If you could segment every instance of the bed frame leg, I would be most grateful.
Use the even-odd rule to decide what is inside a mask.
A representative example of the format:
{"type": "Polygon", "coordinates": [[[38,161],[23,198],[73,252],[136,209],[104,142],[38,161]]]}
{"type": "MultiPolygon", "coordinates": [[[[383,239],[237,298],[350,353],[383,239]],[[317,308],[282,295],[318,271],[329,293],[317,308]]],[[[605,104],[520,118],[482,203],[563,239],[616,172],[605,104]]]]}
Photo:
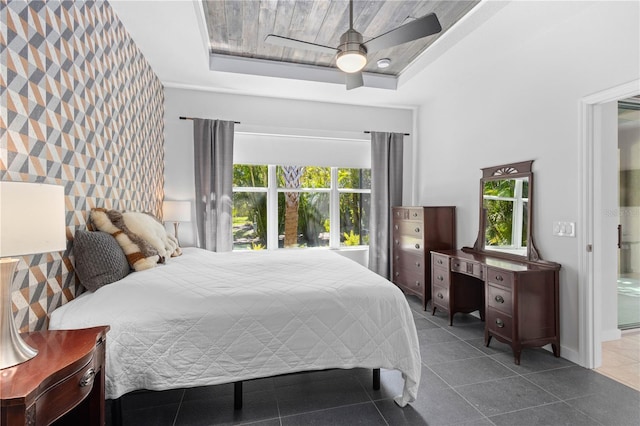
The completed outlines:
{"type": "Polygon", "coordinates": [[[377,369],[373,369],[373,390],[379,390],[380,388],[380,370],[378,367],[377,369]]]}
{"type": "Polygon", "coordinates": [[[121,397],[116,399],[112,400],[111,409],[111,426],[122,426],[123,422],[122,415],[122,408],[121,397]]]}
{"type": "Polygon", "coordinates": [[[242,381],[237,381],[239,382],[234,382],[234,410],[238,410],[242,409],[243,404],[242,381]]]}

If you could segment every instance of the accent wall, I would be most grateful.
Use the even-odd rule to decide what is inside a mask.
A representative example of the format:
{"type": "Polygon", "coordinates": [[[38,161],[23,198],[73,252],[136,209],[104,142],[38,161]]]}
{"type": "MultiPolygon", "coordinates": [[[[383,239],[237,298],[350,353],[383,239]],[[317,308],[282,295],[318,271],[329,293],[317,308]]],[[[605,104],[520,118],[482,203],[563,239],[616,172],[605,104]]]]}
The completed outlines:
{"type": "Polygon", "coordinates": [[[94,207],[147,211],[159,215],[163,196],[164,144],[164,91],[161,83],[107,2],[39,1],[0,1],[0,45],[1,65],[0,180],[38,182],[62,185],[65,189],[67,249],[63,252],[24,256],[19,263],[14,281],[13,307],[17,325],[22,331],[44,329],[48,313],[80,294],[84,290],[75,280],[72,238],[76,229],[85,228],[89,210],[94,207]]]}

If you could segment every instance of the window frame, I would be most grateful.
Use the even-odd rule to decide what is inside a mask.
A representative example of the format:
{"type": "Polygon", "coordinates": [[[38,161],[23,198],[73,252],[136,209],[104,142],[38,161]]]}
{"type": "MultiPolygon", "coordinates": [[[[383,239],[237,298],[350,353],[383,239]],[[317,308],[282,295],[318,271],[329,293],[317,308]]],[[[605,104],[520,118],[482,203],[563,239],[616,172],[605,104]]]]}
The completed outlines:
{"type": "MultiPolygon", "coordinates": [[[[308,247],[308,249],[339,249],[344,250],[368,248],[368,244],[353,246],[347,246],[341,245],[340,222],[340,193],[352,193],[371,194],[371,189],[353,188],[339,188],[338,179],[338,169],[348,169],[352,167],[322,166],[330,168],[330,188],[279,188],[277,178],[277,167],[281,164],[267,164],[267,187],[239,187],[233,186],[232,192],[257,192],[266,193],[267,199],[267,227],[266,250],[278,250],[279,241],[278,224],[278,194],[287,192],[314,193],[329,193],[329,215],[330,239],[328,247],[308,247]]],[[[254,166],[264,166],[264,164],[250,164],[254,166]]],[[[371,169],[361,167],[357,169],[371,169]]],[[[244,163],[236,163],[239,165],[244,163]]]]}

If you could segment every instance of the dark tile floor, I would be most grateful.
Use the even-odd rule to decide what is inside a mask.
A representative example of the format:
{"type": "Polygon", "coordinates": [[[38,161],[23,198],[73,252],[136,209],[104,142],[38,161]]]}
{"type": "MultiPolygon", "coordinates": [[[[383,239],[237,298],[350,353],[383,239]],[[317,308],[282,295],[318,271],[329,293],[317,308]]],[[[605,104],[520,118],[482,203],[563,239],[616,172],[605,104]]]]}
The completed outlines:
{"type": "Polygon", "coordinates": [[[233,409],[233,388],[232,384],[158,392],[136,392],[125,395],[122,400],[123,425],[202,425],[247,424],[260,426],[319,425],[613,425],[640,425],[640,393],[593,371],[585,369],[541,349],[523,350],[520,367],[514,364],[510,347],[494,340],[488,349],[483,344],[483,323],[472,315],[456,314],[452,328],[443,315],[431,316],[429,310],[424,312],[416,298],[408,297],[417,325],[423,364],[418,400],[403,409],[396,405],[391,398],[401,393],[403,382],[398,372],[384,369],[381,374],[381,390],[371,390],[371,370],[336,370],[290,375],[251,381],[244,384],[244,408],[238,412],[233,409]]]}

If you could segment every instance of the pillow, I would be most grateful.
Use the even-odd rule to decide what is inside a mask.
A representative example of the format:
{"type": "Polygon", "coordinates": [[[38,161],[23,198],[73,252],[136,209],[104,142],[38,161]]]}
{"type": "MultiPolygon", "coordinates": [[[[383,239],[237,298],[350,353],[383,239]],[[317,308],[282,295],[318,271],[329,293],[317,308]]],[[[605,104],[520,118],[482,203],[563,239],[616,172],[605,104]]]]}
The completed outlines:
{"type": "Polygon", "coordinates": [[[82,230],[76,230],[73,242],[73,249],[75,261],[75,270],[82,285],[88,290],[93,292],[103,286],[122,279],[130,273],[130,266],[124,253],[115,238],[108,234],[103,232],[93,232],[82,230]]]}
{"type": "Polygon", "coordinates": [[[174,236],[168,233],[160,221],[154,216],[148,213],[136,212],[122,212],[124,222],[128,229],[138,235],[157,250],[161,257],[175,257],[181,255],[182,253],[177,240],[174,236]]]}
{"type": "Polygon", "coordinates": [[[107,210],[103,208],[95,208],[91,210],[91,221],[98,230],[108,233],[114,237],[120,246],[132,268],[136,271],[142,271],[154,267],[158,263],[163,263],[164,259],[155,248],[139,236],[128,229],[120,212],[113,210],[107,210]]]}

